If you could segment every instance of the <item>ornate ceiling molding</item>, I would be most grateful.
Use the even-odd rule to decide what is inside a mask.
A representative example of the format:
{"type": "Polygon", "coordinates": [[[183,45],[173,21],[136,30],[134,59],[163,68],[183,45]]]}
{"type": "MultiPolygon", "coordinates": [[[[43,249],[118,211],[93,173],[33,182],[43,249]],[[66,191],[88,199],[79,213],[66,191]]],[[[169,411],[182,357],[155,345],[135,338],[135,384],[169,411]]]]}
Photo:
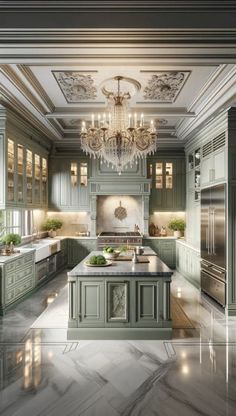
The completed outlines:
{"type": "Polygon", "coordinates": [[[164,72],[157,72],[151,76],[143,90],[143,96],[145,100],[154,101],[158,103],[173,103],[182,89],[190,73],[189,71],[168,71],[164,72]]]}
{"type": "Polygon", "coordinates": [[[80,103],[84,101],[94,101],[97,96],[97,89],[94,84],[94,81],[91,75],[80,71],[70,71],[51,71],[67,102],[68,103],[80,103]]]}

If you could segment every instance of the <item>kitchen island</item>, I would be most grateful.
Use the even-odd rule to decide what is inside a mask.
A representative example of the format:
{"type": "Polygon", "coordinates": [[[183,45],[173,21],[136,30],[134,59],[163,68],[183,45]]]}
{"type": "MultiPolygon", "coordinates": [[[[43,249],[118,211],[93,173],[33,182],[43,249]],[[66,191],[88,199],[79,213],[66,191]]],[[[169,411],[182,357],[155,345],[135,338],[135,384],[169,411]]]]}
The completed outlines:
{"type": "Polygon", "coordinates": [[[69,340],[89,339],[170,339],[172,334],[172,325],[170,317],[170,285],[173,272],[156,256],[147,256],[149,263],[134,263],[130,261],[121,261],[115,260],[111,266],[104,267],[89,267],[84,264],[90,256],[101,254],[101,252],[94,251],[68,273],[69,307],[69,315],[67,335],[69,340]]]}

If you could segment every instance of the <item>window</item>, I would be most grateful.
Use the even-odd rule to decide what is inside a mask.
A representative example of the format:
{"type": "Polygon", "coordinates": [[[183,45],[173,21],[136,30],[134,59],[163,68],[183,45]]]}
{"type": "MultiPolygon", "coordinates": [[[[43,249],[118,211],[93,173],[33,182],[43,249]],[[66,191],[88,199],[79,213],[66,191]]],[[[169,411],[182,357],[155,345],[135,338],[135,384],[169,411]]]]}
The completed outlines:
{"type": "Polygon", "coordinates": [[[32,235],[33,223],[33,211],[31,210],[24,210],[20,211],[14,210],[4,210],[0,211],[0,237],[7,234],[12,233],[16,233],[21,235],[22,236],[32,235]]]}
{"type": "Polygon", "coordinates": [[[88,170],[87,163],[83,162],[81,162],[80,165],[80,185],[83,186],[87,186],[88,184],[88,170]]]}

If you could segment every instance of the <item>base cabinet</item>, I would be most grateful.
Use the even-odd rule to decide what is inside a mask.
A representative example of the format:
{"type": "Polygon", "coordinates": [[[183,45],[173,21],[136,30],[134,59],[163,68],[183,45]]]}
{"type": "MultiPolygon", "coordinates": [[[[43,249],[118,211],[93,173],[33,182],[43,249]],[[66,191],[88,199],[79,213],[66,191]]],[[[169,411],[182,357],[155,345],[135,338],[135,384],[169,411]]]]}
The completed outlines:
{"type": "Polygon", "coordinates": [[[19,301],[19,299],[24,297],[27,293],[34,289],[35,285],[35,273],[34,252],[28,253],[4,263],[0,263],[0,314],[3,314],[6,309],[15,303],[19,301]]]}
{"type": "Polygon", "coordinates": [[[182,242],[177,241],[176,246],[176,259],[177,257],[176,267],[177,271],[181,273],[188,280],[195,286],[199,289],[200,287],[200,252],[187,244],[182,242]]]}
{"type": "Polygon", "coordinates": [[[175,269],[176,265],[176,240],[172,238],[173,239],[168,239],[168,237],[160,239],[156,238],[148,238],[144,239],[144,245],[147,246],[151,247],[156,253],[161,260],[169,267],[173,269],[175,269]]]}
{"type": "Polygon", "coordinates": [[[69,278],[69,309],[68,336],[76,339],[80,332],[85,339],[129,339],[129,337],[136,339],[142,334],[143,339],[153,339],[164,329],[163,334],[168,337],[171,333],[170,304],[170,278],[165,277],[153,278],[137,278],[133,276],[128,276],[124,279],[118,277],[106,278],[88,277],[69,278]],[[130,333],[125,331],[129,329],[130,333]],[[100,329],[100,332],[95,332],[100,329]]]}

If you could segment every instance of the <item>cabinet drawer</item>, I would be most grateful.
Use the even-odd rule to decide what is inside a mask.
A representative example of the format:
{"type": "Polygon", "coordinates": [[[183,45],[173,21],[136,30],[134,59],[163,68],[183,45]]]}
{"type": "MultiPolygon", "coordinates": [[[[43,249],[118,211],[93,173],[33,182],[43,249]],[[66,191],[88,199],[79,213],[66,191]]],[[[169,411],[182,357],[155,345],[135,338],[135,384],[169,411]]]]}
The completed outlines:
{"type": "Polygon", "coordinates": [[[15,273],[10,273],[12,274],[7,274],[5,278],[5,287],[7,288],[14,284],[15,280],[15,273]]]}
{"type": "Polygon", "coordinates": [[[33,265],[29,265],[29,266],[25,268],[22,270],[20,270],[16,271],[15,276],[15,282],[17,283],[19,282],[28,276],[34,275],[33,274],[33,265]]]}
{"type": "Polygon", "coordinates": [[[23,282],[18,286],[15,289],[15,298],[17,298],[19,297],[28,291],[32,288],[33,288],[33,278],[29,278],[23,282]]]}
{"type": "Polygon", "coordinates": [[[11,262],[6,264],[5,269],[6,274],[15,270],[15,261],[13,261],[11,262]]]}
{"type": "Polygon", "coordinates": [[[24,258],[25,257],[20,257],[22,258],[17,259],[14,261],[15,265],[15,269],[18,268],[23,267],[25,263],[24,258]]]}
{"type": "Polygon", "coordinates": [[[13,300],[14,302],[15,296],[15,289],[13,288],[11,289],[7,291],[6,290],[5,297],[5,303],[6,305],[12,302],[13,300]]]}
{"type": "Polygon", "coordinates": [[[34,253],[30,253],[26,255],[22,258],[24,259],[24,263],[25,265],[30,262],[34,262],[34,253]]]}

